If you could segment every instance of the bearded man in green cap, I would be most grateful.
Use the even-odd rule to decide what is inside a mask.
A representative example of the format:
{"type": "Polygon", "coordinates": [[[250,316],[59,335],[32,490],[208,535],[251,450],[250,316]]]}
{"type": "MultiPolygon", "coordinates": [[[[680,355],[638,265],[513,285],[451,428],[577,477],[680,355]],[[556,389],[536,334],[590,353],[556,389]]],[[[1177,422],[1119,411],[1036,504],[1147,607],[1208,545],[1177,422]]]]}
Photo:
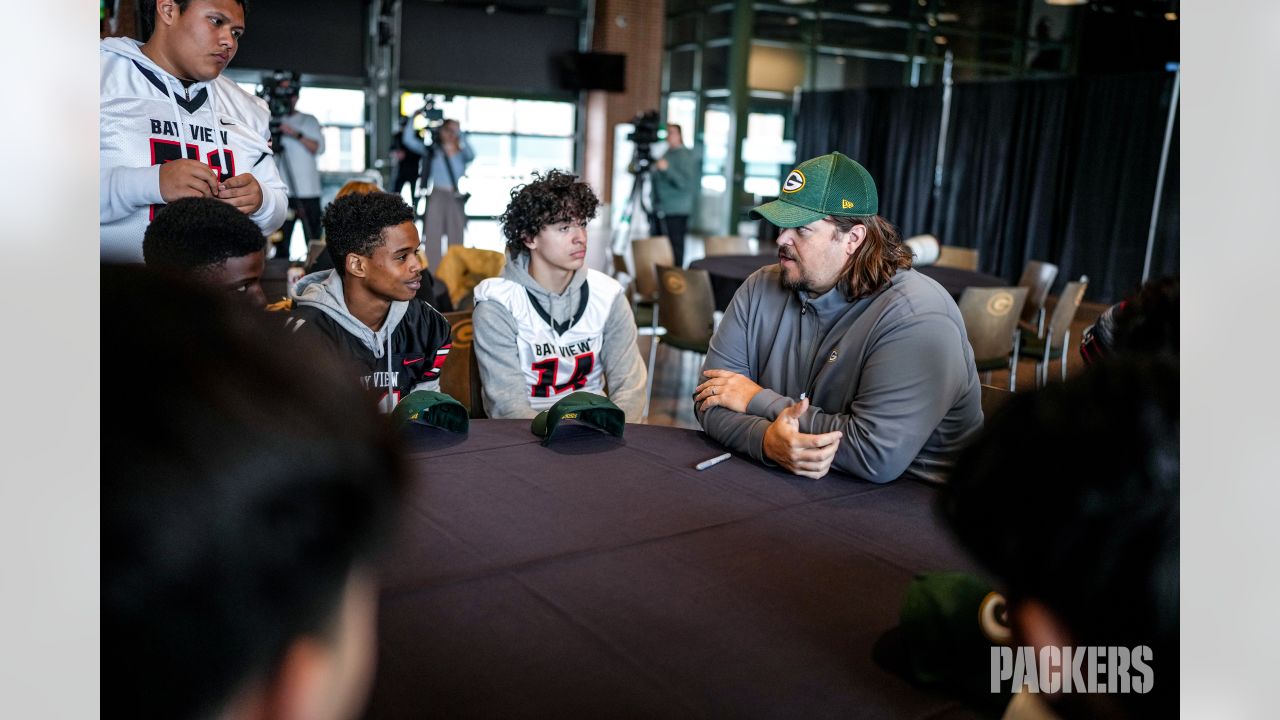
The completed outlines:
{"type": "Polygon", "coordinates": [[[956,452],[982,424],[979,378],[959,308],[945,289],[911,268],[912,255],[892,225],[878,215],[878,197],[873,179],[863,166],[838,152],[805,161],[787,176],[778,199],[751,211],[782,229],[777,241],[779,262],[756,271],[738,290],[715,333],[694,395],[696,415],[707,434],[731,449],[805,477],[820,478],[834,470],[879,484],[905,476],[941,482],[956,452]]]}

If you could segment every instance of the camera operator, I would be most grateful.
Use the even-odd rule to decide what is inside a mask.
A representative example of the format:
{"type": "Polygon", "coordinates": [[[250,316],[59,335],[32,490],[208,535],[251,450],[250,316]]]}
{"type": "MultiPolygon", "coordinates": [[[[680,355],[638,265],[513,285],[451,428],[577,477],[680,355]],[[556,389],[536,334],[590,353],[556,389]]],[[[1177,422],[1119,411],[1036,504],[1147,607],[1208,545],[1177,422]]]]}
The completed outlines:
{"type": "MultiPolygon", "coordinates": [[[[458,183],[476,155],[468,144],[457,120],[444,118],[441,124],[430,132],[431,143],[427,144],[414,130],[412,123],[407,124],[402,134],[403,148],[423,155],[423,162],[420,192],[429,192],[423,234],[424,249],[430,268],[438,268],[443,253],[442,238],[447,236],[449,245],[462,245],[466,219],[464,206],[468,196],[458,191],[458,183]]],[[[432,113],[440,113],[431,106],[417,112],[432,120],[432,113]]]]}
{"type": "Polygon", "coordinates": [[[692,211],[698,175],[695,154],[683,144],[681,126],[674,124],[667,124],[667,153],[653,164],[652,186],[653,213],[657,218],[657,230],[668,237],[673,251],[675,266],[683,267],[685,238],[689,216],[692,211]]]}
{"type": "Polygon", "coordinates": [[[401,194],[405,185],[408,185],[412,200],[410,204],[416,208],[417,204],[417,192],[415,184],[421,173],[421,166],[422,156],[405,148],[403,143],[402,136],[406,128],[412,126],[412,117],[402,117],[400,129],[392,139],[390,154],[392,158],[396,162],[393,182],[387,191],[397,194],[401,194]]]}
{"type": "Polygon", "coordinates": [[[280,118],[281,157],[282,175],[289,190],[289,205],[295,214],[284,222],[282,243],[284,253],[277,252],[278,257],[286,256],[296,219],[301,219],[306,237],[308,241],[321,239],[321,209],[320,205],[321,185],[316,156],[324,151],[324,140],[319,120],[313,115],[296,111],[299,94],[295,85],[294,92],[286,99],[288,112],[280,118]]]}

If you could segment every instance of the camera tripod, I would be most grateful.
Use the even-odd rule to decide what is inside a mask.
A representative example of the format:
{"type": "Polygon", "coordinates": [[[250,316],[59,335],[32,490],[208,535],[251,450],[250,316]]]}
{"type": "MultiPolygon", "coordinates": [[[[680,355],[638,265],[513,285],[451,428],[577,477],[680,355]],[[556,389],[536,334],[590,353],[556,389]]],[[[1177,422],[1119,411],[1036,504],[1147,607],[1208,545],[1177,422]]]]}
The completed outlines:
{"type": "Polygon", "coordinates": [[[633,219],[637,211],[642,211],[645,215],[646,223],[651,215],[650,208],[645,205],[644,196],[645,188],[651,180],[649,176],[649,162],[639,162],[633,159],[632,166],[633,186],[618,223],[614,230],[613,237],[611,241],[611,250],[614,256],[628,256],[632,237],[631,232],[633,225],[633,219]]]}

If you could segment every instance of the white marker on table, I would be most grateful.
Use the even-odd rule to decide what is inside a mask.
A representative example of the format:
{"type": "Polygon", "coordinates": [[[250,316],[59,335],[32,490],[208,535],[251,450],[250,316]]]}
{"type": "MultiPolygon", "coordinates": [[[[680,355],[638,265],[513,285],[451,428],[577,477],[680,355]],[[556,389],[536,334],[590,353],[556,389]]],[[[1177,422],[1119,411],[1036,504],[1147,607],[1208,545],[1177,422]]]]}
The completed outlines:
{"type": "Polygon", "coordinates": [[[699,463],[694,468],[699,471],[707,469],[728,459],[732,456],[731,453],[724,453],[724,454],[717,456],[699,463]]]}

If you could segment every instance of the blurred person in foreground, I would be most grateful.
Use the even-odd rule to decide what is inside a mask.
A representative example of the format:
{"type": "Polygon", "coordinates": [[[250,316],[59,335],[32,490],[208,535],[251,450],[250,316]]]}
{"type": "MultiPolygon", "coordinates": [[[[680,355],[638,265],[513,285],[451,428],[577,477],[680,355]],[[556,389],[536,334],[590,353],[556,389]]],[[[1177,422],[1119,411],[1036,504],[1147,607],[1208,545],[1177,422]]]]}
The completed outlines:
{"type": "Polygon", "coordinates": [[[1175,365],[1153,358],[1118,357],[1097,364],[1071,380],[1033,393],[1018,393],[988,424],[975,443],[961,454],[939,498],[939,511],[963,544],[1003,585],[1014,646],[1034,648],[1038,659],[1043,648],[1127,648],[1147,647],[1151,680],[1144,691],[1097,693],[1018,693],[1004,717],[1125,718],[1176,717],[1179,682],[1179,411],[1178,372],[1175,365]]]}
{"type": "Polygon", "coordinates": [[[377,583],[373,567],[395,516],[404,476],[395,437],[351,379],[318,348],[308,353],[308,372],[297,373],[297,357],[283,351],[263,314],[243,312],[223,295],[141,268],[107,267],[102,270],[102,330],[116,345],[104,358],[102,403],[114,413],[102,432],[102,574],[103,660],[117,670],[104,692],[104,706],[131,717],[340,720],[359,716],[366,702],[375,658],[377,583]],[[150,386],[141,392],[130,376],[145,367],[150,386]]]}

